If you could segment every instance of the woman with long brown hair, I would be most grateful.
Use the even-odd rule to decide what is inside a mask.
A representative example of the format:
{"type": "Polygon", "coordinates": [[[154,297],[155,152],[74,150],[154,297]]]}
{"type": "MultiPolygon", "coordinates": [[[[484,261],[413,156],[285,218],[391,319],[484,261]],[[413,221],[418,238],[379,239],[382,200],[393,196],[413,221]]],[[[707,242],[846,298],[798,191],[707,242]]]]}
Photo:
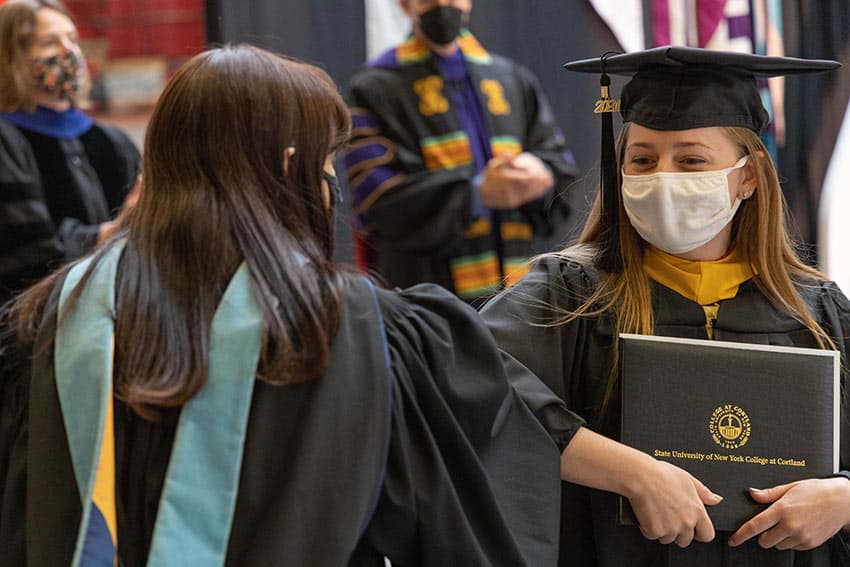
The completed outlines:
{"type": "MultiPolygon", "coordinates": [[[[557,524],[558,449],[507,382],[498,349],[474,310],[433,285],[401,292],[377,290],[368,279],[345,271],[331,261],[336,182],[332,156],[349,136],[349,114],[331,79],[319,68],[243,45],[210,50],[193,58],[172,77],[155,108],[147,133],[143,185],[137,208],[122,218],[122,229],[96,253],[67,266],[21,295],[3,317],[0,375],[0,565],[115,564],[132,565],[373,565],[386,555],[395,565],[542,565],[554,562],[557,524]],[[534,482],[534,491],[514,490],[520,479],[534,482]]],[[[560,410],[559,400],[543,396],[536,408],[560,410]]]]}
{"type": "MultiPolygon", "coordinates": [[[[489,303],[481,312],[502,348],[534,373],[586,421],[564,452],[562,516],[561,565],[673,565],[694,566],[748,565],[850,565],[850,552],[839,533],[850,526],[850,472],[830,478],[805,479],[777,487],[755,486],[745,498],[765,508],[732,532],[716,532],[707,510],[731,494],[715,494],[698,479],[673,463],[621,444],[621,384],[618,337],[624,333],[839,350],[844,383],[850,335],[850,303],[835,284],[799,259],[786,230],[784,204],[776,169],[759,135],[769,122],[759,97],[756,77],[828,70],[838,66],[833,62],[763,57],[686,48],[668,47],[567,64],[567,68],[602,74],[603,96],[596,108],[604,112],[619,107],[625,123],[617,143],[603,134],[603,185],[578,242],[558,252],[542,256],[527,278],[489,303]],[[609,72],[631,76],[619,101],[607,97],[609,72]],[[621,525],[618,520],[618,498],[629,500],[639,525],[621,525]]],[[[850,468],[847,415],[841,417],[841,469],[850,468]]],[[[697,400],[683,398],[681,412],[691,412],[697,400]]],[[[691,375],[679,375],[684,392],[691,375]]]]}

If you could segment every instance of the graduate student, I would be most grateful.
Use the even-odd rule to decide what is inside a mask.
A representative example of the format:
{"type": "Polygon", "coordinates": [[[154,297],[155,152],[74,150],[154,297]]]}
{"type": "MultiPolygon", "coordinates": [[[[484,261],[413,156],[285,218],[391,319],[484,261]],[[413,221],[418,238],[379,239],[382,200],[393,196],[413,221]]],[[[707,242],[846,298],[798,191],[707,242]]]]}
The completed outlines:
{"type": "MultiPolygon", "coordinates": [[[[330,78],[318,68],[247,46],[228,46],[197,55],[170,80],[155,109],[147,132],[143,187],[137,209],[123,219],[123,229],[97,251],[65,267],[24,293],[2,317],[0,340],[0,565],[115,565],[184,565],[382,565],[385,556],[395,565],[553,565],[557,556],[559,448],[509,385],[497,346],[474,310],[438,286],[426,285],[405,291],[386,291],[331,262],[333,215],[339,194],[332,159],[349,134],[349,113],[330,78]]],[[[551,414],[547,428],[563,413],[560,400],[541,391],[534,411],[551,414]]],[[[572,422],[564,419],[563,439],[570,439],[572,422]]]]}
{"type": "Polygon", "coordinates": [[[775,167],[758,136],[769,120],[758,96],[756,78],[833,69],[837,63],[723,53],[689,48],[667,47],[568,64],[568,68],[587,72],[631,75],[619,101],[624,124],[615,148],[611,131],[601,192],[577,244],[539,258],[528,277],[487,304],[482,313],[502,348],[541,379],[587,422],[566,447],[562,509],[561,565],[800,566],[850,565],[843,532],[850,523],[850,480],[845,472],[830,478],[809,479],[783,486],[757,486],[750,496],[768,507],[733,533],[716,533],[705,510],[722,498],[685,471],[618,443],[620,420],[617,337],[623,332],[840,350],[842,362],[841,469],[850,468],[850,431],[847,420],[846,366],[850,335],[850,303],[836,285],[799,259],[786,230],[783,201],[775,167]],[[640,527],[617,525],[618,495],[629,498],[640,527]]]}

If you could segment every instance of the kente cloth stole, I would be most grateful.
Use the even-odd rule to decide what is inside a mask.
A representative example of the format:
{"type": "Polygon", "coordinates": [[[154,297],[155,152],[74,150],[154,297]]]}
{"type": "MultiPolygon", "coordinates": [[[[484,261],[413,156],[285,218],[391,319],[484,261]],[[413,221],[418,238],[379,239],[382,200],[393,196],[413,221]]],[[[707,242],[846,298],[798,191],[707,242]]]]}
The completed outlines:
{"type": "MultiPolygon", "coordinates": [[[[180,565],[191,566],[224,565],[235,506],[246,431],[263,330],[263,316],[252,295],[250,272],[243,263],[234,274],[214,315],[210,342],[208,376],[203,389],[182,408],[159,505],[147,565],[152,566],[180,565]]],[[[74,473],[82,503],[82,516],[72,563],[73,567],[111,566],[117,563],[114,433],[112,383],[116,272],[124,241],[115,244],[92,269],[92,257],[76,265],[67,276],[60,295],[58,334],[55,343],[55,377],[74,473]],[[90,267],[92,271],[71,311],[65,314],[64,305],[90,267]]]]}

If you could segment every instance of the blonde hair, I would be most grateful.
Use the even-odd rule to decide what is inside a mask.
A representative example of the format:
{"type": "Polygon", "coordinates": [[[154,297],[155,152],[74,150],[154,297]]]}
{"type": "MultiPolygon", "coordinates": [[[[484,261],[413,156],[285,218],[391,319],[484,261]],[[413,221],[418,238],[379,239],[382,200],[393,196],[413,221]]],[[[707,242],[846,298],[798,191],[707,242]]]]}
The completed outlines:
{"type": "MultiPolygon", "coordinates": [[[[742,203],[733,221],[732,240],[754,273],[753,280],[759,289],[776,308],[790,314],[809,329],[820,348],[835,348],[834,343],[809,312],[797,287],[802,279],[825,280],[825,275],[801,261],[787,231],[787,210],[775,167],[764,144],[754,130],[738,127],[722,127],[722,132],[737,148],[740,156],[749,155],[756,178],[756,192],[742,203]]],[[[552,325],[563,324],[582,317],[596,317],[610,312],[614,314],[614,337],[622,333],[653,334],[655,325],[649,279],[643,268],[644,242],[631,225],[618,192],[618,214],[621,273],[603,273],[598,288],[574,311],[560,312],[560,316],[552,325]]],[[[587,264],[593,261],[601,238],[600,200],[598,195],[577,243],[553,254],[561,258],[587,264]]],[[[614,341],[613,362],[600,415],[604,414],[617,381],[618,342],[614,341]]],[[[628,122],[623,128],[617,141],[618,182],[629,130],[628,122]]]]}
{"type": "MultiPolygon", "coordinates": [[[[28,53],[36,25],[38,11],[45,8],[54,10],[71,19],[71,15],[67,8],[58,0],[11,0],[0,7],[0,112],[12,112],[22,110],[31,111],[35,109],[37,93],[32,72],[32,64],[28,53]]],[[[72,102],[77,103],[76,98],[72,98],[72,102]]]]}

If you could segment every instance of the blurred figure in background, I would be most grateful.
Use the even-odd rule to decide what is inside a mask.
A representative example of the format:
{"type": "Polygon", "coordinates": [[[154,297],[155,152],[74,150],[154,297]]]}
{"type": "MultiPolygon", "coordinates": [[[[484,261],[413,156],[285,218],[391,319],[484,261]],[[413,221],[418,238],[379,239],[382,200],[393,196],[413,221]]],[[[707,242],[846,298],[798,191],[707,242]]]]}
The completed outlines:
{"type": "Polygon", "coordinates": [[[11,0],[0,7],[0,304],[63,262],[77,258],[88,252],[111,227],[111,219],[127,199],[139,173],[140,155],[130,139],[120,131],[95,122],[77,107],[86,83],[86,66],[79,46],[77,31],[68,11],[59,0],[11,0]]]}
{"type": "Polygon", "coordinates": [[[400,4],[412,21],[413,34],[407,41],[367,64],[351,81],[351,101],[354,124],[352,144],[346,155],[346,167],[359,223],[357,259],[361,265],[378,272],[390,284],[404,287],[418,282],[435,282],[473,302],[517,281],[528,271],[525,262],[533,253],[532,239],[537,235],[550,234],[567,211],[563,195],[574,172],[574,162],[535,77],[528,70],[504,58],[487,52],[465,28],[472,8],[472,0],[401,0],[400,4]]]}

